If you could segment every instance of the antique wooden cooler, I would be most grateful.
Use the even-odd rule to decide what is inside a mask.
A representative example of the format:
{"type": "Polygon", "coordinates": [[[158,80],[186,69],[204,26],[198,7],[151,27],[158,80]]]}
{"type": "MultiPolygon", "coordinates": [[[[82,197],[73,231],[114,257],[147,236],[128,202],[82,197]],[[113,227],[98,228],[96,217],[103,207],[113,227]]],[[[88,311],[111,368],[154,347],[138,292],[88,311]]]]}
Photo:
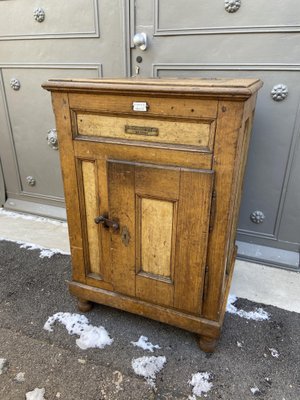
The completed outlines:
{"type": "Polygon", "coordinates": [[[59,140],[59,147],[64,184],[73,269],[72,281],[68,283],[70,292],[77,297],[80,311],[88,311],[92,301],[141,315],[197,333],[201,350],[213,351],[221,331],[236,253],[235,238],[243,178],[257,92],[262,85],[261,81],[253,79],[225,80],[187,80],[126,79],[100,80],[50,80],[42,86],[51,92],[59,140]]]}

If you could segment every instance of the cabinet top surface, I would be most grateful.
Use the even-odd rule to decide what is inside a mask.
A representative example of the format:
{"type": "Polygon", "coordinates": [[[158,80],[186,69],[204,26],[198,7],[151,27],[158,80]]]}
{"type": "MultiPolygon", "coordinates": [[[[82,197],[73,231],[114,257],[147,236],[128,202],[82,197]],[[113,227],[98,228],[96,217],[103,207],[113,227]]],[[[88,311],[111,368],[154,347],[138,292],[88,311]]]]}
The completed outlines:
{"type": "Polygon", "coordinates": [[[180,93],[184,95],[212,97],[235,97],[245,99],[249,97],[259,89],[263,83],[258,79],[166,79],[148,79],[134,78],[112,79],[50,79],[42,85],[44,89],[52,91],[75,92],[93,93],[110,92],[123,94],[130,93],[161,94],[170,95],[180,93]]]}

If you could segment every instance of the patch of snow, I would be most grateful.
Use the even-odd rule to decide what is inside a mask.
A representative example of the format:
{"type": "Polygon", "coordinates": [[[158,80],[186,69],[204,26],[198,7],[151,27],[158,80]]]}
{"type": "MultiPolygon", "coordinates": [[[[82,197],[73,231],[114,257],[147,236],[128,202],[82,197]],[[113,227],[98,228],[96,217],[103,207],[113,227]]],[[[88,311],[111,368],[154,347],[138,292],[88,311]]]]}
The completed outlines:
{"type": "Polygon", "coordinates": [[[226,310],[228,313],[235,314],[243,318],[245,318],[249,320],[255,320],[257,321],[268,320],[270,316],[266,311],[261,308],[255,308],[254,312],[253,310],[248,312],[241,309],[238,310],[233,304],[237,301],[237,297],[234,295],[229,295],[226,310]]]}
{"type": "Polygon", "coordinates": [[[274,348],[269,348],[269,350],[271,354],[271,356],[275,358],[279,358],[279,352],[274,348]]]}
{"type": "Polygon", "coordinates": [[[35,388],[33,391],[29,392],[26,393],[26,400],[47,400],[44,398],[45,390],[44,388],[38,389],[40,388],[35,388]]]}
{"type": "Polygon", "coordinates": [[[135,373],[140,376],[143,376],[149,385],[155,389],[155,381],[157,373],[161,371],[164,366],[166,362],[166,357],[164,356],[160,356],[156,357],[154,356],[148,357],[147,358],[146,356],[135,359],[132,360],[132,367],[135,373]]]}
{"type": "Polygon", "coordinates": [[[0,375],[6,371],[8,367],[8,363],[7,359],[3,358],[0,358],[0,375]]]}
{"type": "Polygon", "coordinates": [[[25,373],[23,372],[18,373],[15,377],[14,380],[15,381],[19,383],[21,383],[25,381],[25,373]]]}
{"type": "Polygon", "coordinates": [[[212,377],[210,373],[206,372],[199,372],[197,373],[192,375],[192,378],[188,383],[193,386],[192,393],[193,391],[193,396],[189,396],[189,400],[196,400],[196,396],[202,397],[201,396],[203,392],[205,397],[209,391],[210,391],[213,385],[212,384],[211,379],[212,377]]]}
{"type": "Polygon", "coordinates": [[[151,352],[155,351],[152,349],[158,349],[162,348],[158,345],[154,345],[150,342],[148,342],[148,337],[144,336],[140,336],[139,340],[137,342],[133,342],[133,341],[130,343],[137,347],[139,347],[145,350],[149,350],[151,352]]]}
{"type": "Polygon", "coordinates": [[[2,237],[0,237],[0,241],[6,241],[16,243],[20,245],[20,248],[24,248],[30,250],[39,250],[40,252],[40,256],[38,257],[43,258],[47,257],[49,258],[53,256],[54,254],[58,254],[69,255],[70,253],[64,251],[59,249],[50,248],[46,248],[42,246],[17,240],[13,240],[2,237]]]}
{"type": "Polygon", "coordinates": [[[23,214],[5,210],[2,208],[0,208],[0,215],[6,216],[15,219],[31,220],[34,221],[48,223],[58,226],[68,227],[66,222],[52,219],[33,215],[29,214],[23,214]]]}
{"type": "Polygon", "coordinates": [[[44,329],[50,332],[54,331],[53,330],[52,325],[57,321],[64,325],[70,335],[77,335],[80,337],[76,341],[77,346],[84,350],[91,348],[102,348],[113,343],[113,339],[109,337],[109,335],[105,328],[101,326],[97,327],[90,325],[88,319],[84,315],[59,312],[48,318],[48,319],[44,325],[44,329]]]}
{"type": "Polygon", "coordinates": [[[30,250],[40,250],[40,258],[46,258],[44,257],[50,258],[55,254],[63,254],[65,255],[70,254],[59,249],[50,248],[46,248],[42,246],[30,243],[22,242],[23,241],[18,241],[15,243],[20,244],[20,248],[24,248],[30,250]]]}
{"type": "Polygon", "coordinates": [[[252,387],[254,388],[250,388],[250,390],[253,395],[258,395],[256,394],[260,393],[260,391],[258,387],[252,387]]]}
{"type": "Polygon", "coordinates": [[[123,381],[123,376],[121,372],[117,370],[113,372],[113,383],[115,384],[116,388],[116,392],[118,392],[124,389],[120,386],[123,381]]]}

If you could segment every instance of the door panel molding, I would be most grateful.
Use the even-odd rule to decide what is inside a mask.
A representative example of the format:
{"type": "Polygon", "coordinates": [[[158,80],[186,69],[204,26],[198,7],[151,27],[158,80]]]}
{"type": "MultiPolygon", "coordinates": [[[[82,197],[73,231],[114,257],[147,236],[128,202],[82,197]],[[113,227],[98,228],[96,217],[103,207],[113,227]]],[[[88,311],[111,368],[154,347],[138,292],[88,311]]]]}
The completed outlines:
{"type": "Polygon", "coordinates": [[[152,63],[152,77],[160,78],[159,73],[160,71],[177,70],[195,71],[208,70],[220,71],[227,70],[238,71],[242,70],[261,71],[300,71],[300,64],[296,63],[256,63],[213,63],[209,64],[193,63],[152,63]]]}
{"type": "MultiPolygon", "coordinates": [[[[1,116],[2,122],[3,120],[0,142],[1,143],[0,150],[4,177],[7,184],[7,192],[8,200],[11,204],[13,198],[14,199],[37,202],[39,199],[43,202],[49,202],[50,204],[64,206],[64,199],[60,197],[27,191],[22,184],[21,175],[14,138],[13,129],[11,122],[11,110],[10,112],[4,81],[3,70],[25,69],[38,70],[38,69],[61,70],[84,70],[95,71],[97,76],[102,77],[102,64],[90,63],[67,63],[69,64],[61,63],[30,64],[22,63],[11,63],[9,64],[0,64],[0,94],[1,116]]],[[[41,93],[43,93],[41,87],[41,93]]],[[[8,204],[7,206],[11,208],[8,204]]]]}
{"type": "MultiPolygon", "coordinates": [[[[286,32],[292,33],[295,32],[300,32],[300,24],[288,24],[284,25],[275,23],[270,25],[256,25],[252,24],[243,26],[244,25],[231,25],[230,23],[233,19],[233,15],[227,14],[222,15],[225,9],[216,7],[215,14],[216,17],[220,15],[224,18],[228,17],[228,25],[212,26],[200,26],[176,28],[177,27],[167,28],[160,25],[160,0],[155,0],[154,5],[154,36],[176,36],[199,35],[224,34],[251,33],[263,33],[286,32]]],[[[244,4],[234,17],[234,21],[244,18],[246,22],[248,18],[246,4],[244,4]]],[[[267,9],[265,10],[261,10],[258,3],[256,10],[261,14],[268,15],[269,13],[267,9]]],[[[295,1],[295,7],[289,6],[292,9],[296,9],[297,4],[295,1]]],[[[278,13],[280,21],[282,13],[278,13]]],[[[178,21],[178,18],[173,18],[173,21],[178,21]]],[[[277,6],[271,5],[272,9],[273,9],[277,6]]],[[[220,6],[224,7],[221,0],[220,6]]],[[[268,4],[268,2],[263,2],[263,5],[268,4]]]]}
{"type": "MultiPolygon", "coordinates": [[[[32,34],[31,32],[26,33],[4,34],[0,35],[0,40],[20,40],[43,39],[55,39],[78,38],[95,38],[100,37],[98,0],[91,0],[92,2],[93,22],[92,20],[93,25],[90,30],[86,29],[81,31],[74,32],[73,29],[68,32],[39,32],[32,34]]],[[[61,16],[62,22],[66,18],[70,18],[70,15],[61,16]]],[[[20,24],[18,20],[13,22],[15,26],[19,26],[20,24]]],[[[34,21],[33,14],[34,8],[30,12],[30,18],[32,17],[34,21]]],[[[45,21],[47,22],[47,4],[46,7],[46,17],[45,21]]],[[[39,27],[35,21],[34,22],[34,27],[39,27]]],[[[9,7],[11,7],[11,2],[9,2],[9,7]]],[[[72,5],[70,1],[70,3],[70,8],[72,5]]],[[[3,5],[5,4],[2,0],[3,5]]],[[[72,12],[72,9],[69,10],[72,12]]],[[[28,7],[28,5],[25,6],[28,7]]]]}

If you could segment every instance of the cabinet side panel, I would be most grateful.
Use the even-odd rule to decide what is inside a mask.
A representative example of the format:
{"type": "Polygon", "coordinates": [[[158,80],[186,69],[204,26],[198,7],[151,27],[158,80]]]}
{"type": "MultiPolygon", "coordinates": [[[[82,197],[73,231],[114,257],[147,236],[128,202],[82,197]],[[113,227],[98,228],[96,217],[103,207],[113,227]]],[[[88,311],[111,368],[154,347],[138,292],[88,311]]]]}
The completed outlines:
{"type": "Polygon", "coordinates": [[[254,109],[256,101],[256,94],[246,102],[245,107],[244,119],[239,138],[237,147],[238,155],[236,162],[235,170],[234,187],[235,189],[232,195],[232,204],[234,204],[232,211],[233,216],[232,219],[232,224],[230,234],[230,242],[229,246],[226,270],[227,275],[231,274],[230,273],[230,268],[234,266],[234,262],[232,262],[232,257],[235,251],[235,245],[237,226],[238,222],[239,212],[241,201],[242,190],[249,145],[250,140],[254,116],[254,109]]]}
{"type": "Polygon", "coordinates": [[[226,265],[229,247],[232,222],[232,211],[235,206],[232,202],[232,195],[235,191],[235,174],[236,162],[238,155],[238,139],[243,120],[244,103],[239,102],[221,101],[219,103],[215,142],[215,147],[213,163],[213,169],[216,173],[215,180],[216,201],[215,212],[215,223],[209,238],[207,263],[208,267],[207,278],[207,295],[203,304],[203,310],[202,315],[209,319],[216,320],[220,320],[220,307],[222,300],[226,265]]]}
{"type": "Polygon", "coordinates": [[[82,234],[80,214],[79,199],[77,182],[76,169],[72,139],[71,118],[69,109],[68,94],[52,92],[52,102],[56,120],[56,125],[60,151],[60,158],[64,187],[68,225],[70,243],[72,259],[73,273],[73,279],[85,283],[85,269],[83,253],[82,234]]]}

